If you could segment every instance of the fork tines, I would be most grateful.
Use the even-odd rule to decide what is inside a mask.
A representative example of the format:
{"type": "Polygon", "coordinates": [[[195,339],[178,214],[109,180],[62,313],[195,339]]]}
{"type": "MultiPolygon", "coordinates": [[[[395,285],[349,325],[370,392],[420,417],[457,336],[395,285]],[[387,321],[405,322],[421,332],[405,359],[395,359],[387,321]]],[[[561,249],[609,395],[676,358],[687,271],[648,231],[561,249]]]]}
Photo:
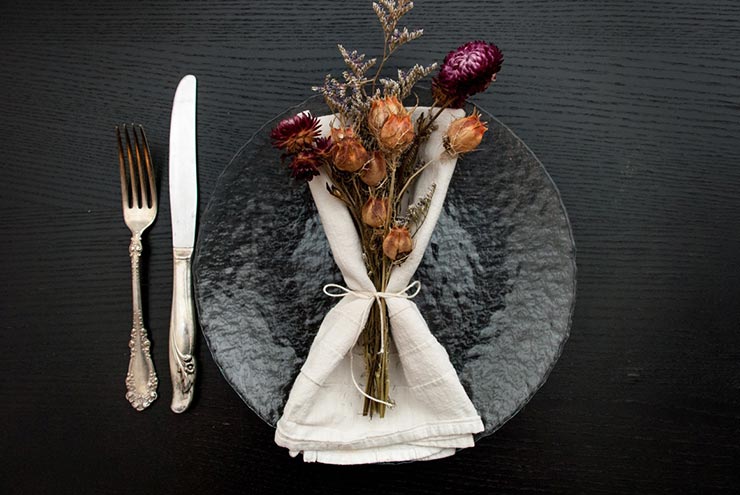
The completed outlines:
{"type": "Polygon", "coordinates": [[[123,208],[153,208],[156,204],[156,191],[154,174],[149,146],[143,126],[139,124],[124,124],[115,127],[118,143],[123,208]]]}

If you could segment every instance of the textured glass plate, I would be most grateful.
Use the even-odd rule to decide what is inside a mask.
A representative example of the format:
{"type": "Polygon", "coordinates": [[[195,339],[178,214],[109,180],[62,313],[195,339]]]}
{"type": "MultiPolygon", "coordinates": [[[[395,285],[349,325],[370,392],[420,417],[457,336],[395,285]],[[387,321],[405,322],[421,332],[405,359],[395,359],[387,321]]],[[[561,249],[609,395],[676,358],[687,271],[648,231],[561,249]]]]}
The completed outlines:
{"type": "MultiPolygon", "coordinates": [[[[492,115],[482,112],[490,127],[479,150],[459,160],[443,211],[416,278],[424,287],[415,300],[436,338],[445,346],[461,381],[486,425],[481,437],[493,432],[520,410],[546,380],[568,336],[575,297],[575,250],[568,219],[553,181],[528,147],[492,115]]],[[[287,167],[280,165],[279,152],[270,146],[269,131],[280,119],[308,108],[316,115],[329,113],[318,98],[312,98],[266,124],[238,152],[220,178],[201,223],[194,263],[197,306],[202,329],[214,359],[225,377],[248,406],[274,427],[323,317],[336,301],[324,295],[321,288],[328,283],[343,283],[330,252],[307,186],[290,179],[287,167]]]]}

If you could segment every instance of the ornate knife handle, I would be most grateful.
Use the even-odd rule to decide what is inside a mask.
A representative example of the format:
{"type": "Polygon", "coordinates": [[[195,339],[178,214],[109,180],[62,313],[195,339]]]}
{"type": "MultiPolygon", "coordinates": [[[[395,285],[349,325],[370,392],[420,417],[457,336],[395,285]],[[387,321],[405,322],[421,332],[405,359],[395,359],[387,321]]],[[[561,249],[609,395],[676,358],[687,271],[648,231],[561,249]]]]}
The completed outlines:
{"type": "Polygon", "coordinates": [[[173,412],[180,413],[186,410],[192,402],[196,372],[196,364],[194,356],[195,332],[195,312],[192,291],[191,262],[193,248],[173,248],[173,295],[170,324],[169,347],[169,355],[170,371],[173,387],[173,396],[171,406],[173,412]]]}
{"type": "Polygon", "coordinates": [[[150,405],[157,397],[157,391],[158,381],[150,353],[150,343],[143,321],[143,316],[140,285],[140,275],[139,264],[142,251],[141,235],[137,233],[132,236],[129,252],[131,260],[132,278],[133,312],[133,323],[129,345],[130,349],[130,356],[126,382],[127,391],[126,398],[136,410],[141,411],[150,405]]]}

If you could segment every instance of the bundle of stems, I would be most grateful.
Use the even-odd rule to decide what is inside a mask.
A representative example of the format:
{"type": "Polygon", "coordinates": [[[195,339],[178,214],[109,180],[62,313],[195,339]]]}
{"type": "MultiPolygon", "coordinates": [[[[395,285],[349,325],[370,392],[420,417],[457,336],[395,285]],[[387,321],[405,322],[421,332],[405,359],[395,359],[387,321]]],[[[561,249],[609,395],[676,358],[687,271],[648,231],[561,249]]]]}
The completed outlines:
{"type": "MultiPolygon", "coordinates": [[[[433,121],[439,113],[430,115],[422,115],[417,123],[417,129],[411,142],[402,153],[386,154],[386,178],[374,186],[369,186],[362,181],[361,173],[347,174],[333,167],[327,167],[331,182],[328,188],[331,193],[345,202],[351,214],[360,237],[364,261],[370,278],[378,292],[386,292],[393,267],[403,263],[411,250],[399,252],[393,260],[388,255],[387,240],[393,228],[408,233],[412,247],[414,235],[423,222],[434,188],[418,202],[409,208],[403,209],[404,196],[408,194],[414,182],[427,165],[418,163],[418,152],[427,137],[433,121]],[[387,210],[380,213],[382,223],[367,222],[367,215],[363,215],[363,206],[378,199],[387,205],[387,210]]],[[[364,415],[384,417],[387,405],[392,402],[389,397],[390,383],[388,365],[391,336],[389,331],[390,325],[385,299],[380,299],[378,303],[372,305],[366,325],[358,342],[363,349],[366,372],[364,415]]],[[[369,148],[374,147],[371,139],[367,139],[369,148]]]]}

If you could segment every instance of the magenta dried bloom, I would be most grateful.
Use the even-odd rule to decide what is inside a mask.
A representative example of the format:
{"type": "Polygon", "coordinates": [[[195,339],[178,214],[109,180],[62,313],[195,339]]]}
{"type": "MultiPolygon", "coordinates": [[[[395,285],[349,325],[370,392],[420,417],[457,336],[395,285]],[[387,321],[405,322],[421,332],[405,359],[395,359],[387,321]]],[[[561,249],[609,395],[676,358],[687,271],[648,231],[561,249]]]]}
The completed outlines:
{"type": "Polygon", "coordinates": [[[314,149],[319,156],[328,156],[331,150],[333,143],[330,137],[318,137],[314,143],[314,149]]]}
{"type": "Polygon", "coordinates": [[[319,158],[314,151],[302,151],[295,155],[290,164],[291,174],[295,179],[302,180],[311,181],[314,176],[319,175],[318,168],[320,164],[319,158]]]}
{"type": "Polygon", "coordinates": [[[484,91],[495,78],[496,74],[500,71],[504,59],[503,54],[496,45],[482,41],[471,41],[450,52],[445,58],[439,73],[433,80],[433,90],[436,102],[440,103],[449,101],[451,107],[457,108],[462,107],[469,96],[484,91]]]}
{"type": "Polygon", "coordinates": [[[317,118],[308,113],[302,113],[282,120],[272,131],[271,136],[275,147],[286,150],[290,154],[299,152],[301,150],[311,148],[312,144],[319,134],[319,123],[317,118]]]}

